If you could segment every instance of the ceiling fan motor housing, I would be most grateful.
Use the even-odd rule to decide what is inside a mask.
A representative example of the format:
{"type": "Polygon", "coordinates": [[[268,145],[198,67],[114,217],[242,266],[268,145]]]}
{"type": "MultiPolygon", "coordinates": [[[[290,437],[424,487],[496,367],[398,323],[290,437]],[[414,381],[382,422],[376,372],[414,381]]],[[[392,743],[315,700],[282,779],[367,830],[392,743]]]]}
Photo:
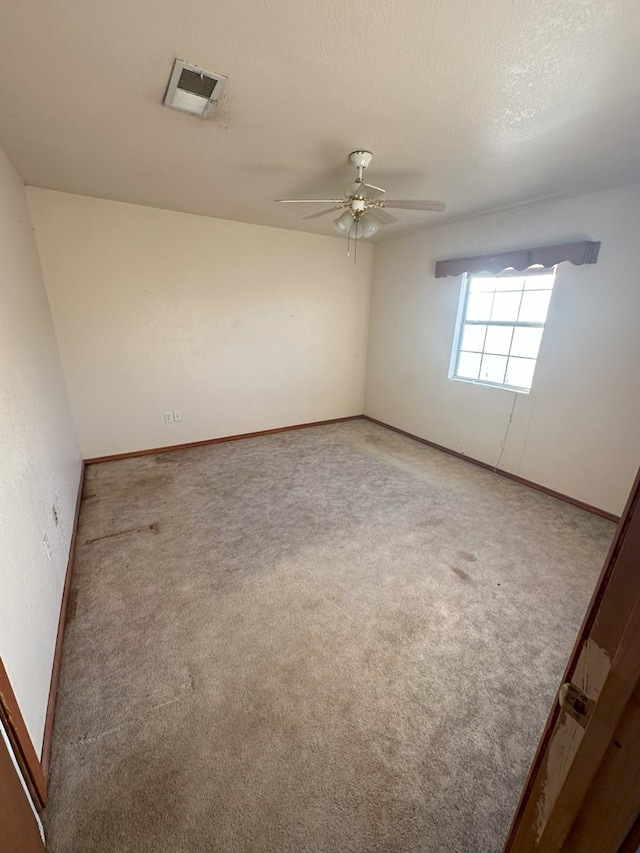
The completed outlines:
{"type": "Polygon", "coordinates": [[[349,162],[355,167],[360,170],[368,167],[372,160],[373,156],[371,152],[363,150],[359,150],[352,152],[349,156],[349,162]]]}

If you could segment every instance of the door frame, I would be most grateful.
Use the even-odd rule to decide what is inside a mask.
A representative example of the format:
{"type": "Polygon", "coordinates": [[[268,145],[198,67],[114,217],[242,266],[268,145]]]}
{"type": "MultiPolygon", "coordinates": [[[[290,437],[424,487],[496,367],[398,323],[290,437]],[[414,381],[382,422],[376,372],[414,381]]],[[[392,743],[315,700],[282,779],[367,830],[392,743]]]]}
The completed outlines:
{"type": "Polygon", "coordinates": [[[45,853],[44,834],[42,825],[29,794],[8,734],[4,726],[0,724],[0,853],[45,853]]]}
{"type": "Polygon", "coordinates": [[[47,780],[41,764],[23,718],[1,657],[0,659],[0,719],[9,738],[15,756],[36,808],[40,811],[44,808],[47,798],[47,780]]]}

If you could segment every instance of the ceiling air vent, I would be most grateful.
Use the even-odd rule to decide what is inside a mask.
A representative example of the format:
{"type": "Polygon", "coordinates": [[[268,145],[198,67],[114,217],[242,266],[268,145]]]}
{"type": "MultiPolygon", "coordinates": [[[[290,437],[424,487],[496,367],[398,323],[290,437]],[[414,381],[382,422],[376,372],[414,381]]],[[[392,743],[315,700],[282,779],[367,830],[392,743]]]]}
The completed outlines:
{"type": "Polygon", "coordinates": [[[227,78],[207,71],[176,58],[163,103],[167,106],[204,117],[208,116],[212,104],[219,98],[227,78]]]}

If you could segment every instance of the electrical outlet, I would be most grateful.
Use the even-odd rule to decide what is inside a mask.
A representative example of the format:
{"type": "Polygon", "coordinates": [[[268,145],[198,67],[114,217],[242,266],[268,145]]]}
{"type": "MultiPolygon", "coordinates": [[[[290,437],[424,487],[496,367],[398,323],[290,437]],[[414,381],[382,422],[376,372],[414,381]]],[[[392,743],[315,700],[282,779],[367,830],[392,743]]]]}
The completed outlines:
{"type": "Polygon", "coordinates": [[[52,557],[52,550],[48,538],[45,533],[43,539],[43,544],[46,554],[48,561],[51,561],[52,557]]]}
{"type": "Polygon", "coordinates": [[[169,411],[168,411],[164,413],[164,420],[165,424],[169,424],[173,422],[174,420],[174,416],[173,412],[169,411]]]}
{"type": "Polygon", "coordinates": [[[57,507],[54,503],[51,508],[52,510],[52,514],[54,522],[56,527],[59,525],[59,512],[57,507]]]}
{"type": "Polygon", "coordinates": [[[181,412],[177,410],[173,412],[174,416],[174,421],[177,422],[181,422],[182,420],[181,412]]]}

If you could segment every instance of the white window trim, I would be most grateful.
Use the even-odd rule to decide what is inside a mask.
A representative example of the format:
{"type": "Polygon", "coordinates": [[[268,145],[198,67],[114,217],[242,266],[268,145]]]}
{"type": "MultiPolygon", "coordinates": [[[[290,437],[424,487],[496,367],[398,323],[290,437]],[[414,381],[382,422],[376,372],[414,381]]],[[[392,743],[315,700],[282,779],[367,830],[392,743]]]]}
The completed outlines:
{"type": "MultiPolygon", "coordinates": [[[[535,368],[531,387],[529,389],[516,386],[507,385],[503,383],[495,383],[484,380],[461,377],[457,376],[456,372],[460,351],[460,341],[463,331],[469,293],[469,280],[475,274],[466,272],[461,275],[460,288],[455,325],[454,336],[449,365],[448,380],[506,391],[519,394],[530,395],[535,381],[535,368]]],[[[505,323],[505,325],[514,325],[546,328],[546,318],[544,323],[505,323]]],[[[536,356],[536,369],[539,356],[536,356]]],[[[526,275],[527,269],[521,273],[526,275]]]]}
{"type": "Polygon", "coordinates": [[[457,311],[455,325],[453,344],[450,358],[448,379],[458,381],[466,381],[458,378],[455,374],[458,361],[460,343],[466,310],[466,304],[468,296],[468,285],[469,273],[463,273],[460,277],[460,290],[457,302],[457,311]]]}

